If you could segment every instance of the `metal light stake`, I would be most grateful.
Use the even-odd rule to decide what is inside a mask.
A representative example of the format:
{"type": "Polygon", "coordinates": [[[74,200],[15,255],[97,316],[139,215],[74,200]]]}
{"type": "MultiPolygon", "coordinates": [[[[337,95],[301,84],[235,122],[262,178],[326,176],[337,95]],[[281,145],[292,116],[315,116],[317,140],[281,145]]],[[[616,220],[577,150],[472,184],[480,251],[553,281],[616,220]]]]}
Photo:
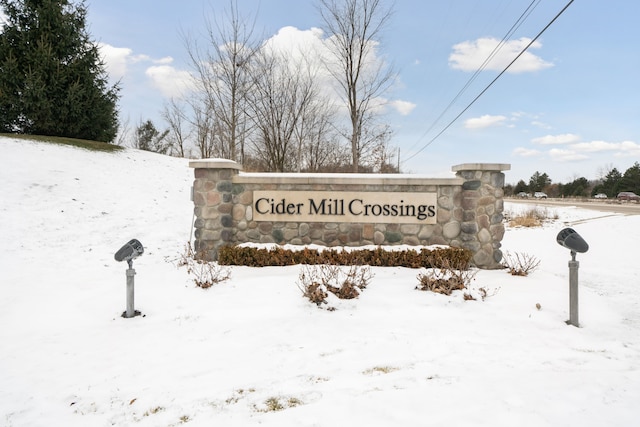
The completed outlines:
{"type": "Polygon", "coordinates": [[[572,260],[568,261],[569,271],[569,284],[570,318],[568,324],[579,327],[578,300],[578,275],[579,263],[576,259],[576,252],[571,250],[572,260]]]}
{"type": "Polygon", "coordinates": [[[569,310],[570,314],[570,318],[567,324],[579,327],[578,300],[578,275],[579,263],[576,259],[577,252],[583,253],[588,251],[589,247],[585,240],[574,230],[570,228],[564,228],[557,236],[557,242],[562,246],[570,249],[572,258],[568,263],[569,269],[569,293],[570,305],[569,310]]]}
{"type": "Polygon", "coordinates": [[[124,314],[124,318],[130,318],[135,316],[134,301],[134,281],[135,271],[133,268],[133,264],[132,260],[128,260],[128,265],[129,267],[126,271],[126,311],[124,314]]]}
{"type": "Polygon", "coordinates": [[[116,252],[114,256],[115,260],[119,262],[127,260],[128,268],[126,271],[126,311],[121,315],[126,318],[130,318],[140,314],[140,312],[136,311],[134,307],[134,281],[135,271],[133,268],[133,260],[144,253],[144,249],[141,243],[136,239],[132,239],[116,252]]]}

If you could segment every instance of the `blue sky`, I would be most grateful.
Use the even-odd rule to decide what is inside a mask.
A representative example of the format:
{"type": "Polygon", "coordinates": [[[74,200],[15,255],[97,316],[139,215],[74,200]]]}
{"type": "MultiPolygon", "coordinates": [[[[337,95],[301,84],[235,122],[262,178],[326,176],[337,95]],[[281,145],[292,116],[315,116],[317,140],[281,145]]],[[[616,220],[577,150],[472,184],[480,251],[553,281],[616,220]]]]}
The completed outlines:
{"type": "MultiPolygon", "coordinates": [[[[398,81],[387,97],[396,108],[389,107],[384,118],[395,130],[391,144],[400,148],[402,171],[448,177],[452,165],[477,162],[510,163],[512,169],[506,173],[508,183],[529,179],[534,172],[546,172],[554,182],[567,182],[581,176],[594,179],[616,166],[622,172],[640,160],[640,86],[638,82],[640,31],[640,2],[629,1],[576,0],[516,63],[440,136],[433,140],[499,73],[525,45],[543,29],[570,0],[540,0],[534,10],[510,37],[509,42],[458,98],[452,102],[496,44],[506,34],[531,2],[527,0],[450,0],[444,1],[396,0],[394,15],[380,42],[380,54],[398,70],[398,81]]],[[[161,128],[159,112],[190,70],[182,34],[198,37],[206,30],[205,17],[220,16],[229,6],[229,0],[88,0],[90,34],[103,46],[111,75],[122,80],[121,118],[129,118],[132,127],[149,117],[161,128]]],[[[321,22],[312,0],[237,0],[242,15],[256,17],[256,29],[265,39],[285,34],[304,40],[321,22]]]]}

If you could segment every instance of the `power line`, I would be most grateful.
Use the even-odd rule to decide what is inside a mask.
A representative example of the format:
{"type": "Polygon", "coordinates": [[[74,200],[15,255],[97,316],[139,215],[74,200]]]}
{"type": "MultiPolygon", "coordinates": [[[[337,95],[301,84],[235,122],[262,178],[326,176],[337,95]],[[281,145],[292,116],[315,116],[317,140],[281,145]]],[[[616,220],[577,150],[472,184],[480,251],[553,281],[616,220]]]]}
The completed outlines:
{"type": "Polygon", "coordinates": [[[529,5],[503,37],[501,41],[496,45],[492,51],[465,84],[458,92],[445,108],[422,135],[409,149],[410,151],[419,144],[421,139],[425,137],[438,123],[460,97],[470,86],[473,82],[495,56],[499,50],[503,47],[509,38],[520,26],[525,21],[541,0],[532,0],[529,5]]]}
{"type": "Polygon", "coordinates": [[[455,117],[437,134],[430,140],[419,150],[404,160],[403,163],[411,159],[423,151],[439,137],[455,122],[491,87],[528,49],[564,12],[573,2],[575,0],[570,0],[556,16],[532,39],[510,63],[485,87],[461,112],[455,117]]]}

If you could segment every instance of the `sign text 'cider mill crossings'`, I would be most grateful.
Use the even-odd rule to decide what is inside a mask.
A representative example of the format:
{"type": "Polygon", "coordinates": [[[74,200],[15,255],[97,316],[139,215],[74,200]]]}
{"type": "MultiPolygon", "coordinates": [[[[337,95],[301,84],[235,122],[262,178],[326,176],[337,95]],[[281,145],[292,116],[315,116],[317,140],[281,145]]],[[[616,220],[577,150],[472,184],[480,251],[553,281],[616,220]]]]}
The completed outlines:
{"type": "Polygon", "coordinates": [[[403,193],[381,192],[339,192],[317,191],[254,191],[253,203],[254,221],[285,221],[330,222],[335,221],[357,223],[393,223],[436,224],[436,193],[403,193]]]}

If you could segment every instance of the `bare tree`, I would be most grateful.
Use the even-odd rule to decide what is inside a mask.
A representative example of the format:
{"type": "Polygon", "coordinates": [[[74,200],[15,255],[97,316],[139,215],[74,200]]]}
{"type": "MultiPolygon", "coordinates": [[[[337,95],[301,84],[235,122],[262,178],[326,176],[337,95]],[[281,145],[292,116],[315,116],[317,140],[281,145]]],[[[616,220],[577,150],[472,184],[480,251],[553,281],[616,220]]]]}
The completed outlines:
{"type": "MultiPolygon", "coordinates": [[[[350,150],[338,140],[338,135],[334,132],[328,132],[319,127],[319,132],[311,136],[305,143],[303,157],[303,171],[312,172],[335,172],[344,171],[350,164],[350,150]]],[[[328,122],[323,123],[328,125],[328,122]]]]}
{"type": "Polygon", "coordinates": [[[307,126],[311,127],[311,115],[315,113],[314,104],[318,99],[318,92],[312,75],[305,66],[304,61],[295,63],[291,58],[264,48],[257,58],[260,65],[254,68],[253,90],[249,96],[251,115],[255,128],[254,141],[255,155],[261,159],[269,170],[282,172],[297,170],[297,163],[300,159],[301,146],[307,126]]]}
{"type": "Polygon", "coordinates": [[[329,109],[329,104],[324,99],[320,99],[313,105],[309,106],[295,132],[298,143],[297,164],[297,171],[318,171],[329,162],[334,159],[331,152],[337,152],[339,143],[337,140],[332,121],[333,115],[333,111],[329,109]]]}
{"type": "Polygon", "coordinates": [[[604,180],[611,172],[611,171],[615,169],[613,163],[608,163],[603,166],[599,167],[596,172],[596,176],[598,180],[604,180]]]}
{"type": "Polygon", "coordinates": [[[223,15],[223,21],[207,21],[207,45],[203,48],[191,39],[186,38],[187,49],[197,80],[198,91],[207,96],[199,99],[208,105],[199,108],[213,113],[212,124],[216,127],[219,146],[217,150],[221,157],[243,162],[246,136],[249,128],[247,123],[246,108],[246,95],[250,88],[251,81],[250,76],[252,59],[258,49],[259,45],[254,36],[254,23],[240,17],[236,1],[230,0],[230,7],[223,15]]]}
{"type": "Polygon", "coordinates": [[[161,114],[163,118],[169,126],[169,134],[166,136],[169,143],[170,154],[179,157],[187,157],[186,145],[190,135],[187,125],[188,125],[184,103],[172,98],[167,105],[166,103],[161,114]]]}
{"type": "Polygon", "coordinates": [[[115,145],[122,146],[127,146],[131,137],[130,132],[131,132],[130,125],[130,119],[128,116],[125,120],[120,123],[117,136],[116,138],[115,145]]]}
{"type": "MultiPolygon", "coordinates": [[[[322,92],[318,85],[318,69],[306,54],[301,56],[294,72],[302,76],[307,76],[304,84],[300,86],[308,94],[299,105],[300,112],[298,121],[294,129],[294,137],[297,143],[297,173],[303,170],[317,170],[325,166],[326,162],[338,159],[331,154],[343,150],[338,150],[336,138],[335,123],[335,107],[326,94],[322,92]]],[[[291,58],[287,59],[291,64],[291,58]]]]}
{"type": "Polygon", "coordinates": [[[191,108],[190,123],[192,127],[192,132],[194,136],[196,148],[200,158],[206,158],[223,157],[220,153],[220,148],[216,137],[218,133],[217,123],[214,119],[213,113],[211,105],[196,98],[192,98],[190,104],[191,108]]]}
{"type": "Polygon", "coordinates": [[[389,125],[385,124],[372,124],[364,129],[363,134],[363,138],[369,142],[363,145],[363,151],[361,157],[361,164],[368,172],[383,173],[394,173],[399,172],[398,168],[393,162],[395,155],[395,150],[389,146],[389,142],[392,135],[392,131],[389,125]]]}
{"type": "Polygon", "coordinates": [[[383,0],[318,0],[318,9],[322,18],[331,48],[332,60],[327,64],[329,71],[338,83],[347,107],[350,121],[350,132],[347,136],[350,140],[352,156],[352,170],[357,173],[364,146],[378,138],[368,139],[363,138],[364,128],[372,123],[378,106],[375,102],[390,88],[396,73],[376,55],[376,48],[382,32],[392,14],[392,9],[384,7],[383,0]]]}

